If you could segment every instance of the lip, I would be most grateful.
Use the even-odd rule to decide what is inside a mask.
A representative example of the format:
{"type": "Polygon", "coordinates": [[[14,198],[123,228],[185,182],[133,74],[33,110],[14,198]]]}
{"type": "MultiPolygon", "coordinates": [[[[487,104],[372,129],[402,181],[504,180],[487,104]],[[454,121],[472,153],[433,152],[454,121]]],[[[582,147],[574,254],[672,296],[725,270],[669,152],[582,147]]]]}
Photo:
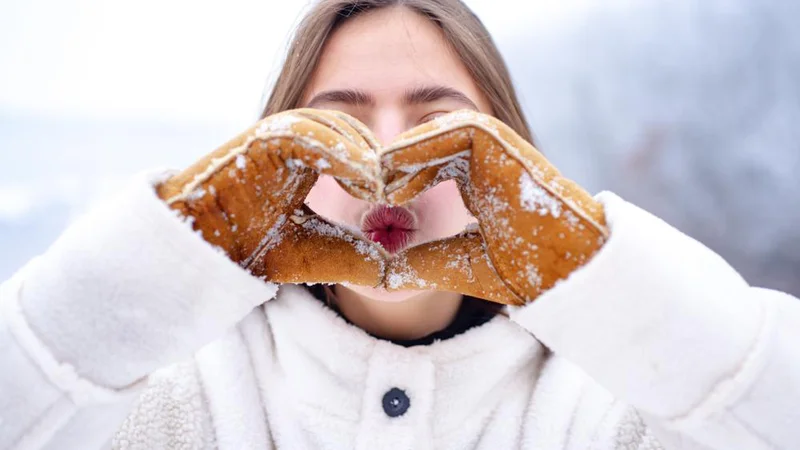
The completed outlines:
{"type": "Polygon", "coordinates": [[[396,253],[407,247],[412,242],[416,229],[416,225],[417,221],[415,216],[409,209],[402,207],[394,207],[383,205],[378,205],[370,210],[363,216],[362,223],[362,231],[366,237],[372,241],[380,244],[388,253],[396,253]]]}

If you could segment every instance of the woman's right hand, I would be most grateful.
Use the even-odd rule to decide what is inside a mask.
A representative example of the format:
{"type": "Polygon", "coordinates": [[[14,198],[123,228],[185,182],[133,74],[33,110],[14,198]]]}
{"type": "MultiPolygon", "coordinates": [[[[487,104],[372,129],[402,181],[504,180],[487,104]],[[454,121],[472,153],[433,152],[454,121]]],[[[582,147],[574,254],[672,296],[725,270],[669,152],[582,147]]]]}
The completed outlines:
{"type": "Polygon", "coordinates": [[[351,195],[374,202],[382,185],[375,150],[378,146],[365,126],[351,117],[337,112],[312,109],[297,109],[269,116],[180,173],[158,186],[158,195],[173,209],[179,212],[207,242],[221,249],[234,261],[255,275],[269,281],[323,283],[347,282],[374,286],[381,282],[383,259],[375,246],[357,235],[316,215],[304,205],[304,200],[320,174],[332,175],[351,195]]]}

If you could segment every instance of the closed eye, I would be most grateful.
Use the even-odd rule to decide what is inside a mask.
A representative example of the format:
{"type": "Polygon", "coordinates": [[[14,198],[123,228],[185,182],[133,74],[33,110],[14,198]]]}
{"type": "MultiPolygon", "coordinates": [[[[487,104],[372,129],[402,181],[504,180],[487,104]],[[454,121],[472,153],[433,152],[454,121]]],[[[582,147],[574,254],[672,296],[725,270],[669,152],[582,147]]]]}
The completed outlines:
{"type": "Polygon", "coordinates": [[[443,116],[447,114],[452,111],[436,111],[438,112],[434,112],[427,114],[420,119],[418,123],[420,124],[428,122],[434,120],[439,117],[443,116]]]}

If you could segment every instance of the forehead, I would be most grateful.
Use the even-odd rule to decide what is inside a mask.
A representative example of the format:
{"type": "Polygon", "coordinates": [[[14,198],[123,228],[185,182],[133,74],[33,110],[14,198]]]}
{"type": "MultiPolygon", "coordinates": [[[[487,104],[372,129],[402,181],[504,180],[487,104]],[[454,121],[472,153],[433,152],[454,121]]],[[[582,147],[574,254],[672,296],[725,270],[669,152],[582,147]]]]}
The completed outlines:
{"type": "Polygon", "coordinates": [[[394,100],[412,87],[423,85],[441,85],[456,89],[464,93],[480,106],[485,102],[464,64],[450,47],[441,30],[432,21],[404,7],[380,9],[363,14],[345,22],[331,35],[326,44],[305,96],[306,101],[318,92],[331,89],[358,89],[371,93],[379,102],[394,100]]]}

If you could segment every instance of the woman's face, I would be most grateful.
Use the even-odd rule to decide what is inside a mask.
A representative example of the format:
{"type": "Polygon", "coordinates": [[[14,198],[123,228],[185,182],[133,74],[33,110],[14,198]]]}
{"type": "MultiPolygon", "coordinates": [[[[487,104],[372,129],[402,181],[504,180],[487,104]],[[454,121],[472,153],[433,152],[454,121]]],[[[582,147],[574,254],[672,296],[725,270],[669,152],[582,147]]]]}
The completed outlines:
{"type": "MultiPolygon", "coordinates": [[[[406,130],[448,112],[460,109],[471,109],[491,114],[491,107],[456,54],[449,46],[439,28],[428,19],[404,7],[394,7],[368,12],[344,23],[330,36],[303,99],[303,105],[309,107],[340,110],[357,118],[367,125],[384,145],[406,130]]],[[[450,236],[459,232],[475,220],[464,207],[455,181],[448,181],[435,186],[401,209],[386,208],[352,197],[329,176],[321,176],[305,201],[317,213],[333,221],[360,229],[370,238],[394,252],[413,245],[450,236]]],[[[349,286],[357,293],[376,300],[403,301],[421,293],[417,291],[388,292],[367,287],[349,286]]]]}

